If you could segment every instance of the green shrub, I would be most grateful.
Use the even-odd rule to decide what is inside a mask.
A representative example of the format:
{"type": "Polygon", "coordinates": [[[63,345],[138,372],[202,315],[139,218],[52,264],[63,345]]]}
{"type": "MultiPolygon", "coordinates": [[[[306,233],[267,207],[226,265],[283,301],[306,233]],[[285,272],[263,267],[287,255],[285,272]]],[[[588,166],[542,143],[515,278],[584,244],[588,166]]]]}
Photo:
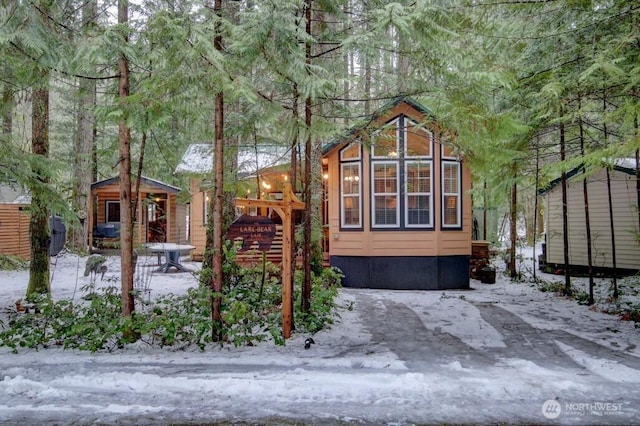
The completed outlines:
{"type": "MultiPolygon", "coordinates": [[[[211,301],[214,294],[210,289],[202,286],[188,290],[186,294],[178,296],[171,294],[161,296],[149,303],[139,305],[140,309],[127,318],[121,316],[121,302],[120,289],[114,286],[97,289],[86,287],[88,293],[81,303],[75,304],[68,300],[54,301],[44,295],[36,300],[37,311],[33,313],[12,313],[0,333],[0,345],[10,347],[16,352],[21,348],[37,349],[52,347],[58,347],[91,351],[113,351],[138,340],[154,347],[172,347],[179,350],[193,345],[203,350],[213,341],[213,323],[211,317],[211,301]]],[[[281,330],[281,286],[278,269],[272,264],[267,264],[263,272],[262,268],[249,269],[237,268],[228,275],[222,302],[223,334],[225,341],[236,346],[249,345],[271,338],[275,344],[285,344],[281,330]]],[[[311,310],[307,315],[300,312],[299,291],[296,306],[296,331],[314,333],[331,323],[335,297],[343,275],[336,269],[323,269],[319,275],[313,275],[311,310]]],[[[300,284],[301,275],[296,273],[300,284]]]]}

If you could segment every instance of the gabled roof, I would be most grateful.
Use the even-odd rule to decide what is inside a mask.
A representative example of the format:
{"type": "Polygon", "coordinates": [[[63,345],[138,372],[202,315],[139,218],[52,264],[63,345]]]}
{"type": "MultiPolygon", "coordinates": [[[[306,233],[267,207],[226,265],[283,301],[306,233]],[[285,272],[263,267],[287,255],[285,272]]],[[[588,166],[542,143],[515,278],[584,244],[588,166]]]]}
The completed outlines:
{"type": "MultiPolygon", "coordinates": [[[[632,175],[636,175],[636,162],[635,158],[620,158],[615,160],[615,163],[612,168],[613,170],[632,175]]],[[[550,182],[548,186],[538,191],[539,194],[542,195],[550,191],[559,185],[562,181],[562,177],[558,177],[550,182]]],[[[566,179],[569,179],[581,173],[584,173],[584,166],[579,166],[569,170],[566,174],[566,179]]],[[[605,167],[605,163],[603,161],[603,168],[605,167]]]]}
{"type": "MultiPolygon", "coordinates": [[[[258,171],[276,166],[284,165],[290,161],[290,148],[272,143],[272,144],[265,143],[254,146],[242,146],[238,148],[238,175],[245,176],[256,174],[258,171]]],[[[204,175],[212,172],[213,168],[213,144],[190,144],[174,172],[177,174],[184,173],[182,174],[204,175]]]]}
{"type": "MultiPolygon", "coordinates": [[[[141,182],[150,186],[158,188],[168,193],[178,193],[181,189],[177,187],[164,183],[160,181],[143,176],[141,176],[141,182]]],[[[91,190],[97,189],[106,186],[119,182],[119,176],[92,183],[91,186],[91,190]]]]}
{"type": "Polygon", "coordinates": [[[345,143],[349,141],[352,136],[367,128],[371,124],[381,117],[386,115],[389,111],[400,104],[405,103],[426,116],[435,118],[433,112],[410,97],[406,96],[400,96],[388,102],[370,116],[364,121],[348,129],[343,136],[337,138],[324,145],[322,149],[322,154],[325,155],[337,147],[341,146],[345,143]]]}

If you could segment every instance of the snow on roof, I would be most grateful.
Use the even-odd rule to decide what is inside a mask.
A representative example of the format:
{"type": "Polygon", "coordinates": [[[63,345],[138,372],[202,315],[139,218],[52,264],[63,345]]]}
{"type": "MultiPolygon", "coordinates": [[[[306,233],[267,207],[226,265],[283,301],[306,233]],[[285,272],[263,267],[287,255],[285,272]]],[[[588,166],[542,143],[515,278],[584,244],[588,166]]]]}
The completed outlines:
{"type": "MultiPolygon", "coordinates": [[[[278,145],[262,144],[257,146],[240,146],[238,150],[238,175],[249,175],[257,173],[257,171],[267,168],[288,163],[290,148],[278,145]]],[[[174,173],[199,174],[204,174],[211,173],[213,168],[213,145],[209,144],[192,144],[187,149],[180,162],[176,168],[174,173]]]]}
{"type": "Polygon", "coordinates": [[[9,184],[0,184],[0,203],[15,204],[31,204],[31,196],[27,193],[16,183],[11,183],[9,184]]]}
{"type": "Polygon", "coordinates": [[[615,160],[615,165],[619,167],[627,169],[634,170],[636,169],[636,159],[634,158],[619,158],[615,160]]]}
{"type": "Polygon", "coordinates": [[[213,168],[213,144],[192,144],[189,145],[180,162],[177,166],[174,172],[176,174],[182,173],[191,174],[203,174],[210,173],[213,168]]]}
{"type": "MultiPolygon", "coordinates": [[[[141,182],[154,187],[160,188],[169,193],[178,193],[181,189],[178,187],[145,176],[141,176],[141,182]]],[[[119,175],[111,178],[92,183],[91,188],[92,190],[113,184],[114,183],[119,182],[119,175]]]]}

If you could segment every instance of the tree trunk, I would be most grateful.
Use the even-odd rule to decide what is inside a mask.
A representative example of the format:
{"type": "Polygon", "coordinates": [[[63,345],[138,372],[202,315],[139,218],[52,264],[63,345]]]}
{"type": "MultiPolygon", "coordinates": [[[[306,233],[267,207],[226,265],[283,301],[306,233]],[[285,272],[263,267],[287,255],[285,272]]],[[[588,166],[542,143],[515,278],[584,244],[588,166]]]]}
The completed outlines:
{"type": "MultiPolygon", "coordinates": [[[[31,256],[30,275],[25,298],[32,299],[38,294],[50,294],[50,281],[49,271],[50,261],[49,252],[51,239],[49,221],[50,211],[48,202],[43,193],[42,187],[49,184],[48,174],[42,164],[34,166],[33,172],[38,182],[30,188],[32,197],[31,206],[30,229],[30,250],[31,256]]],[[[44,67],[38,67],[36,71],[36,87],[33,92],[32,107],[32,153],[37,156],[49,158],[49,72],[44,67]]],[[[34,14],[43,20],[43,27],[48,27],[47,15],[49,7],[42,2],[34,6],[34,14]]]]}
{"type": "MultiPolygon", "coordinates": [[[[120,53],[118,61],[118,92],[120,107],[125,110],[119,125],[119,163],[120,219],[121,279],[122,315],[126,317],[131,316],[135,309],[133,291],[133,219],[131,189],[131,134],[127,123],[128,113],[128,98],[130,93],[129,72],[128,60],[124,53],[120,53]]],[[[128,0],[119,0],[118,7],[118,24],[127,25],[128,21],[128,0]]],[[[128,38],[124,36],[124,43],[128,43],[128,38]]]]}
{"type": "MultiPolygon", "coordinates": [[[[298,186],[297,186],[299,163],[298,165],[299,145],[299,129],[298,125],[299,119],[299,103],[300,95],[297,84],[294,83],[293,104],[292,108],[293,122],[296,123],[292,142],[291,161],[291,173],[292,191],[296,193],[298,186]]],[[[293,219],[290,224],[291,230],[291,236],[293,236],[293,241],[290,246],[291,254],[291,264],[287,266],[290,268],[291,286],[290,290],[291,298],[290,302],[291,322],[291,328],[295,330],[295,311],[294,307],[295,291],[295,273],[297,253],[297,248],[295,239],[296,231],[296,225],[293,219]]]]}
{"type": "MultiPolygon", "coordinates": [[[[32,199],[31,204],[30,235],[31,253],[30,276],[26,294],[27,300],[31,299],[37,294],[50,294],[49,269],[49,250],[51,238],[50,233],[49,219],[50,213],[47,200],[43,198],[41,189],[35,186],[31,189],[32,199]]],[[[49,118],[49,91],[47,87],[48,83],[49,72],[42,72],[40,76],[41,84],[46,87],[36,89],[33,94],[32,109],[32,153],[47,158],[49,154],[49,136],[48,132],[49,118]]],[[[33,173],[38,177],[39,185],[48,185],[47,173],[36,168],[33,173]]]]}
{"type": "MultiPolygon", "coordinates": [[[[589,298],[588,305],[594,305],[594,275],[592,251],[592,241],[589,206],[588,186],[586,177],[583,181],[583,193],[585,217],[585,222],[587,245],[588,274],[589,276],[589,298]]],[[[581,155],[585,156],[585,143],[583,122],[581,116],[579,119],[579,132],[581,155]]],[[[581,104],[579,100],[578,110],[581,110],[581,104]]]]}
{"type": "MultiPolygon", "coordinates": [[[[5,83],[3,86],[2,99],[2,135],[8,138],[11,136],[13,127],[13,122],[14,100],[13,93],[9,84],[5,83]]],[[[6,144],[9,141],[5,141],[6,144]]]]}
{"type": "MultiPolygon", "coordinates": [[[[219,87],[215,96],[215,109],[214,124],[215,128],[214,147],[214,183],[213,206],[213,256],[212,289],[215,294],[212,300],[213,337],[222,340],[223,328],[221,310],[221,296],[223,285],[223,261],[222,257],[223,235],[222,231],[223,221],[224,177],[224,93],[219,87]]],[[[219,53],[223,50],[220,24],[217,20],[215,25],[214,46],[219,53]]],[[[214,0],[214,10],[218,20],[221,16],[222,0],[214,0]]]]}
{"type": "MultiPolygon", "coordinates": [[[[606,173],[607,195],[608,199],[609,221],[611,237],[610,236],[612,258],[613,274],[612,285],[613,283],[613,293],[612,298],[617,299],[618,298],[617,275],[617,261],[615,237],[615,223],[613,213],[613,205],[611,189],[611,183],[610,168],[613,166],[607,163],[606,168],[606,173]]],[[[609,136],[606,118],[603,118],[603,134],[605,149],[609,147],[609,136]]],[[[607,101],[606,90],[603,94],[603,117],[606,117],[607,107],[607,101]]]]}
{"type": "MultiPolygon", "coordinates": [[[[80,220],[80,229],[75,228],[70,239],[71,246],[82,253],[87,252],[88,220],[86,220],[89,208],[92,177],[92,156],[94,145],[94,133],[95,121],[94,110],[96,103],[96,84],[94,79],[80,78],[79,85],[79,97],[77,129],[77,134],[75,144],[74,171],[73,189],[71,203],[74,211],[80,220]]],[[[85,33],[95,22],[97,11],[97,0],[85,1],[82,7],[82,25],[85,33]]]]}
{"type": "MultiPolygon", "coordinates": [[[[563,292],[565,296],[570,296],[572,292],[571,287],[569,261],[568,216],[567,193],[567,180],[566,173],[563,168],[561,176],[562,206],[563,242],[563,260],[565,268],[564,267],[565,284],[563,292]]],[[[560,152],[561,162],[564,163],[566,155],[565,140],[565,131],[564,124],[560,123],[560,152]]],[[[561,117],[563,115],[561,111],[561,117]]]]}
{"type": "Polygon", "coordinates": [[[511,279],[515,279],[517,276],[516,259],[517,237],[517,180],[516,182],[517,172],[514,168],[513,178],[514,180],[511,192],[510,219],[510,237],[511,247],[508,267],[511,279]]]}
{"type": "MultiPolygon", "coordinates": [[[[303,250],[304,278],[301,301],[301,311],[307,314],[310,312],[311,288],[311,248],[312,244],[311,212],[311,154],[312,136],[311,131],[312,119],[311,100],[309,96],[305,100],[305,126],[306,130],[305,147],[304,186],[304,199],[305,203],[304,216],[304,245],[303,250]]],[[[312,0],[305,0],[305,16],[307,39],[305,43],[305,53],[307,66],[311,64],[311,44],[309,40],[311,36],[312,0]]]]}
{"type": "Polygon", "coordinates": [[[539,200],[538,193],[539,188],[540,160],[540,142],[539,137],[536,140],[536,153],[535,176],[534,206],[533,223],[533,235],[532,233],[533,253],[532,265],[533,273],[533,281],[537,283],[537,266],[536,251],[537,235],[538,205],[539,200]]]}

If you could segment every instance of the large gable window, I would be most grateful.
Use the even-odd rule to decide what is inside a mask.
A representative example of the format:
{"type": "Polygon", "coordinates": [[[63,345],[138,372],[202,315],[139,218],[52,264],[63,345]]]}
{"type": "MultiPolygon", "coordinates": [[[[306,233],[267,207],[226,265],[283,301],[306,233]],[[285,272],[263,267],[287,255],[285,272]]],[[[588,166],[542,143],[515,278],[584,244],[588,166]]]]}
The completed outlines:
{"type": "Polygon", "coordinates": [[[399,116],[373,135],[372,156],[371,168],[372,172],[372,227],[377,228],[427,228],[433,226],[433,210],[432,183],[433,177],[432,156],[433,134],[405,116],[399,116]]]}
{"type": "Polygon", "coordinates": [[[341,228],[362,228],[362,222],[361,170],[361,152],[359,143],[353,143],[346,147],[340,152],[341,198],[341,228]]]}

